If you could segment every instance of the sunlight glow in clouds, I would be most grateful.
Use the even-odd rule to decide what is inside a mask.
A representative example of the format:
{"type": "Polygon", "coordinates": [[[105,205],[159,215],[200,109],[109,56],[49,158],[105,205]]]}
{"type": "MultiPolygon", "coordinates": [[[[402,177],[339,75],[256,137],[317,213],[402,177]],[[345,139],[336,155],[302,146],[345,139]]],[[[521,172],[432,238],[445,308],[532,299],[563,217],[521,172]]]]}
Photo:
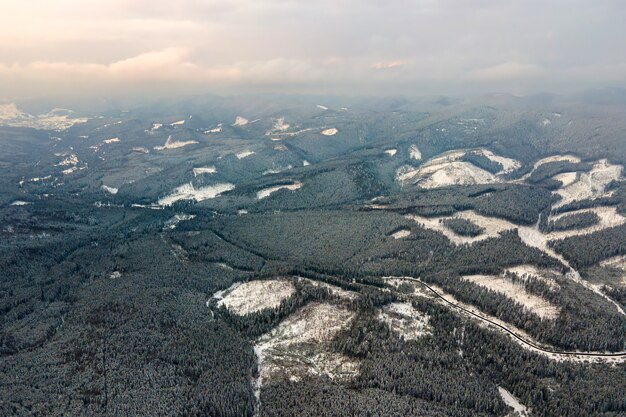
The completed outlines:
{"type": "Polygon", "coordinates": [[[620,1],[602,0],[507,1],[485,0],[399,0],[391,2],[372,0],[320,0],[315,2],[291,0],[180,0],[175,2],[159,0],[88,0],[30,1],[4,0],[0,20],[0,88],[4,97],[69,94],[71,89],[82,94],[113,94],[131,89],[137,93],[157,89],[167,92],[257,91],[306,92],[312,91],[381,93],[414,91],[421,94],[501,90],[523,92],[626,85],[626,50],[622,44],[626,36],[626,9],[620,1]]]}

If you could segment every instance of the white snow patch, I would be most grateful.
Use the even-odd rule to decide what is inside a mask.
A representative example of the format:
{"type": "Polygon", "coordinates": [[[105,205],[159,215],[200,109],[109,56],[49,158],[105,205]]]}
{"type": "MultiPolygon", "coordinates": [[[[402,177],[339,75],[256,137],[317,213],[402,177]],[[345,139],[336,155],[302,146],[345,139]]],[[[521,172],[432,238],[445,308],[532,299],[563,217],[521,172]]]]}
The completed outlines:
{"type": "Polygon", "coordinates": [[[319,105],[316,105],[316,107],[322,110],[328,110],[328,107],[321,105],[317,104],[319,105]]]}
{"type": "Polygon", "coordinates": [[[117,194],[118,192],[118,188],[111,187],[106,185],[102,185],[101,188],[103,190],[109,193],[113,194],[117,194]]]}
{"type": "Polygon", "coordinates": [[[47,113],[38,115],[31,115],[19,109],[13,102],[9,104],[0,104],[0,125],[4,126],[19,127],[28,127],[37,129],[54,130],[65,130],[76,124],[88,122],[89,118],[83,118],[73,117],[73,110],[62,109],[56,108],[47,113]]]}
{"type": "Polygon", "coordinates": [[[175,122],[174,122],[169,125],[173,126],[177,126],[185,124],[185,120],[180,120],[175,122]]]}
{"type": "Polygon", "coordinates": [[[146,154],[150,152],[149,151],[147,148],[143,147],[133,147],[132,150],[134,152],[142,153],[146,154]]]}
{"type": "Polygon", "coordinates": [[[563,198],[554,206],[558,207],[569,203],[575,201],[587,199],[593,199],[611,195],[605,191],[606,186],[612,181],[620,178],[623,171],[623,166],[611,164],[605,159],[599,161],[595,164],[590,172],[586,173],[581,173],[576,181],[563,188],[555,191],[554,193],[559,195],[563,198]]]}
{"type": "Polygon", "coordinates": [[[551,124],[552,123],[550,119],[546,118],[544,118],[541,123],[542,123],[543,126],[547,126],[551,124]]]}
{"type": "Polygon", "coordinates": [[[514,282],[507,278],[498,276],[479,275],[463,276],[463,279],[477,285],[494,291],[501,294],[522,305],[535,314],[544,319],[552,320],[559,316],[559,312],[558,308],[542,298],[526,291],[523,286],[514,282]]]}
{"type": "Polygon", "coordinates": [[[407,168],[400,168],[397,173],[396,179],[400,182],[404,182],[411,181],[420,187],[430,189],[453,185],[491,184],[501,182],[496,176],[468,162],[448,162],[432,165],[426,165],[417,169],[407,168]]]}
{"type": "Polygon", "coordinates": [[[332,136],[337,134],[338,133],[338,129],[334,128],[330,128],[322,131],[320,133],[325,136],[332,136]]]}
{"type": "Polygon", "coordinates": [[[113,138],[107,139],[102,142],[105,144],[109,144],[116,143],[121,141],[119,137],[117,137],[113,138]]]}
{"type": "Polygon", "coordinates": [[[63,160],[54,166],[73,166],[77,165],[80,161],[78,159],[76,154],[72,154],[68,156],[63,160]]]}
{"type": "Polygon", "coordinates": [[[271,131],[267,133],[268,135],[273,133],[274,132],[283,132],[289,129],[290,125],[286,123],[285,122],[285,117],[281,117],[277,119],[271,131]]]}
{"type": "Polygon", "coordinates": [[[306,160],[301,161],[303,162],[303,166],[308,166],[311,164],[306,160]]]}
{"type": "Polygon", "coordinates": [[[235,156],[239,159],[243,159],[252,155],[256,153],[254,151],[246,150],[235,154],[235,156]]]}
{"type": "Polygon", "coordinates": [[[205,131],[204,133],[218,133],[222,132],[222,126],[220,125],[216,127],[205,131]]]}
{"type": "Polygon", "coordinates": [[[558,181],[562,183],[562,187],[566,187],[574,183],[578,178],[578,173],[574,172],[568,172],[564,173],[558,174],[552,177],[553,179],[558,181]]]}
{"type": "Polygon", "coordinates": [[[260,367],[259,377],[256,382],[257,394],[260,390],[260,387],[270,381],[279,380],[286,380],[297,381],[306,376],[323,376],[337,380],[345,380],[354,377],[358,372],[358,364],[355,360],[331,350],[330,343],[339,332],[349,326],[354,317],[355,313],[343,307],[331,304],[314,302],[307,305],[289,316],[270,332],[260,337],[255,347],[260,367]]]}
{"type": "Polygon", "coordinates": [[[509,273],[515,274],[518,277],[523,280],[526,280],[527,277],[531,277],[541,281],[549,285],[550,288],[555,289],[560,287],[558,283],[553,279],[557,276],[563,276],[559,271],[549,269],[539,268],[533,265],[527,264],[512,267],[506,268],[504,274],[509,273]]]}
{"type": "Polygon", "coordinates": [[[407,237],[411,234],[410,230],[406,229],[402,229],[402,230],[397,231],[390,235],[395,239],[401,239],[407,237]]]}
{"type": "Polygon", "coordinates": [[[249,123],[248,119],[245,118],[241,116],[237,116],[233,125],[231,126],[244,126],[248,124],[249,123]]]}
{"type": "Polygon", "coordinates": [[[28,180],[30,182],[36,182],[45,181],[51,179],[52,176],[50,175],[48,175],[44,177],[35,177],[28,180]]]}
{"type": "Polygon", "coordinates": [[[515,170],[521,167],[521,163],[514,159],[501,156],[497,155],[490,151],[486,149],[479,149],[477,152],[481,153],[484,156],[490,159],[491,161],[499,163],[503,166],[503,170],[497,173],[498,175],[503,173],[507,173],[515,170]]]}
{"type": "Polygon", "coordinates": [[[486,149],[479,149],[450,151],[431,159],[418,169],[408,165],[399,168],[396,174],[396,180],[403,183],[409,181],[423,188],[435,188],[452,185],[488,184],[502,182],[498,176],[516,169],[521,166],[520,162],[513,159],[496,155],[492,152],[486,149]],[[463,156],[471,152],[476,152],[503,166],[503,169],[495,175],[468,162],[460,161],[463,156]]]}
{"type": "Polygon", "coordinates": [[[217,172],[217,170],[215,166],[205,166],[207,167],[203,167],[193,168],[193,172],[195,178],[199,175],[206,174],[213,174],[217,172]]]}
{"type": "Polygon", "coordinates": [[[581,162],[580,158],[576,156],[572,155],[556,155],[544,158],[537,161],[534,165],[534,170],[541,165],[548,163],[555,162],[566,162],[577,163],[581,162]]]}
{"type": "Polygon", "coordinates": [[[154,149],[158,151],[169,149],[175,149],[194,144],[197,144],[198,142],[193,140],[187,141],[174,141],[172,140],[172,136],[170,135],[163,146],[155,146],[154,149]]]}
{"type": "Polygon", "coordinates": [[[16,200],[11,203],[10,202],[10,206],[23,206],[30,205],[33,203],[21,200],[16,200]]]}
{"type": "Polygon", "coordinates": [[[415,340],[420,337],[430,334],[432,330],[428,323],[430,319],[428,315],[422,313],[417,310],[409,303],[404,303],[396,302],[384,306],[378,313],[377,318],[384,323],[388,325],[390,329],[401,336],[406,340],[415,340]]]}
{"type": "Polygon", "coordinates": [[[521,417],[525,417],[529,415],[528,408],[522,404],[518,398],[514,396],[507,390],[499,386],[498,387],[498,391],[500,395],[503,400],[509,407],[513,408],[516,413],[521,417]]]}
{"type": "Polygon", "coordinates": [[[295,288],[291,280],[277,280],[257,280],[244,283],[231,291],[216,304],[219,306],[223,306],[233,313],[240,315],[244,315],[260,311],[266,309],[273,309],[279,307],[282,302],[295,294],[295,288]]]}
{"type": "Polygon", "coordinates": [[[556,231],[546,234],[546,240],[552,240],[561,239],[573,236],[585,235],[608,228],[618,226],[626,223],[626,218],[620,214],[615,206],[608,207],[596,207],[587,209],[583,209],[564,213],[549,217],[549,221],[554,221],[570,215],[585,213],[595,213],[600,219],[599,223],[585,228],[560,231],[556,231]]]}
{"type": "Polygon", "coordinates": [[[287,165],[286,167],[282,167],[272,168],[267,170],[262,173],[262,175],[268,175],[280,173],[291,169],[294,167],[291,165],[287,165]]]}
{"type": "Polygon", "coordinates": [[[417,146],[418,145],[411,145],[409,149],[409,154],[411,159],[420,160],[422,159],[422,155],[421,152],[417,146]]]}
{"type": "Polygon", "coordinates": [[[196,217],[195,215],[183,214],[176,214],[166,222],[163,228],[165,230],[174,230],[181,221],[185,221],[190,220],[196,217]]]}
{"type": "Polygon", "coordinates": [[[393,156],[397,153],[397,149],[386,149],[388,150],[383,151],[387,154],[391,156],[393,156]]]}
{"type": "Polygon", "coordinates": [[[197,202],[217,197],[224,192],[234,189],[235,185],[228,183],[220,183],[196,189],[191,182],[175,188],[172,193],[158,200],[158,206],[168,206],[177,201],[184,200],[193,200],[197,202]]]}
{"type": "Polygon", "coordinates": [[[273,193],[279,190],[283,189],[287,189],[293,191],[298,189],[302,187],[303,183],[298,181],[291,184],[280,185],[263,189],[257,192],[257,199],[261,199],[265,198],[269,196],[273,193]]]}

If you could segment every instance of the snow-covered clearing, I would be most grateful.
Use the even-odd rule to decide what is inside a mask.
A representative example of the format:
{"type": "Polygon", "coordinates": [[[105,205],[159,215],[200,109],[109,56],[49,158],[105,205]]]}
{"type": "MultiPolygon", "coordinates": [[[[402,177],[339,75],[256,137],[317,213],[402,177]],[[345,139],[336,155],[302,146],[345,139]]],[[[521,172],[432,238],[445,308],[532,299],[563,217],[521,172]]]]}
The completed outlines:
{"type": "Polygon", "coordinates": [[[16,200],[11,203],[10,202],[10,206],[23,206],[30,205],[33,203],[21,200],[16,200]]]}
{"type": "Polygon", "coordinates": [[[298,381],[304,376],[325,376],[332,379],[348,379],[358,374],[358,362],[330,349],[330,343],[339,332],[349,326],[356,314],[344,307],[328,303],[319,303],[315,302],[307,305],[294,313],[281,322],[277,327],[259,338],[255,348],[259,363],[260,371],[256,386],[257,390],[269,381],[280,380],[298,381]]]}
{"type": "Polygon", "coordinates": [[[273,309],[279,307],[282,302],[292,296],[295,292],[295,288],[291,280],[275,279],[277,280],[257,280],[244,283],[234,289],[218,301],[218,306],[223,306],[233,313],[240,315],[244,315],[260,311],[266,309],[273,309]]]}
{"type": "Polygon", "coordinates": [[[320,281],[315,281],[307,278],[299,277],[298,278],[299,281],[305,281],[314,286],[322,288],[329,290],[330,294],[339,298],[343,300],[351,301],[356,299],[360,295],[356,292],[343,289],[337,286],[333,285],[320,281]]]}
{"type": "Polygon", "coordinates": [[[520,239],[527,245],[538,249],[562,263],[569,271],[566,276],[581,285],[607,300],[615,306],[620,314],[625,315],[626,314],[621,306],[601,291],[599,286],[582,279],[577,271],[573,269],[564,257],[556,252],[548,245],[548,241],[556,236],[556,233],[546,234],[541,233],[536,225],[534,227],[517,225],[505,220],[482,216],[472,211],[462,211],[450,217],[428,218],[415,215],[408,215],[407,218],[415,221],[424,227],[440,232],[450,240],[454,244],[459,245],[465,243],[473,243],[491,237],[496,237],[501,231],[517,229],[520,239]],[[471,221],[481,227],[486,228],[486,232],[476,237],[465,237],[459,236],[454,233],[441,224],[440,220],[446,218],[463,218],[471,221]]]}
{"type": "Polygon", "coordinates": [[[576,181],[554,192],[563,198],[554,206],[558,207],[574,201],[589,199],[593,199],[610,195],[611,194],[604,191],[606,187],[611,181],[620,179],[624,167],[620,165],[611,165],[606,159],[598,161],[589,173],[581,173],[576,181]]]}
{"type": "Polygon", "coordinates": [[[517,275],[519,278],[524,280],[527,277],[531,277],[541,281],[549,285],[553,289],[559,288],[559,284],[555,281],[555,277],[563,275],[559,271],[547,269],[539,268],[533,265],[518,265],[518,266],[506,268],[504,273],[511,273],[517,275]]]}
{"type": "Polygon", "coordinates": [[[555,319],[559,314],[559,309],[555,306],[540,297],[528,292],[520,285],[513,283],[510,279],[498,276],[478,275],[473,275],[469,276],[464,276],[463,279],[485,288],[495,291],[523,305],[530,311],[536,314],[543,319],[555,319]]]}
{"type": "Polygon", "coordinates": [[[241,152],[235,154],[235,155],[237,158],[238,159],[243,159],[252,155],[256,153],[254,151],[246,150],[241,152]]]}
{"type": "Polygon", "coordinates": [[[521,166],[520,162],[513,159],[496,155],[492,152],[486,149],[463,150],[458,150],[447,152],[430,160],[420,167],[404,166],[399,169],[396,174],[396,180],[403,183],[409,181],[423,188],[435,188],[452,185],[488,184],[502,182],[498,176],[516,169],[521,166]],[[502,165],[503,169],[495,175],[468,162],[459,160],[469,152],[478,153],[489,159],[502,165]]]}
{"type": "Polygon", "coordinates": [[[626,272],[626,255],[622,255],[622,256],[613,257],[603,261],[600,264],[601,266],[618,268],[626,272]]]}
{"type": "Polygon", "coordinates": [[[288,184],[280,185],[263,189],[257,192],[257,199],[261,199],[265,198],[269,196],[273,193],[279,190],[283,189],[287,189],[293,191],[298,189],[302,187],[303,183],[298,181],[288,184]]]}
{"type": "Polygon", "coordinates": [[[184,200],[194,200],[198,202],[208,199],[214,198],[225,192],[236,188],[232,183],[220,183],[195,189],[192,183],[187,183],[175,188],[172,193],[158,200],[158,205],[163,206],[168,206],[177,201],[184,200]]]}
{"type": "Polygon", "coordinates": [[[266,170],[261,174],[263,175],[268,175],[277,174],[291,169],[294,167],[291,165],[287,165],[287,166],[271,168],[266,170]]]}
{"type": "Polygon", "coordinates": [[[196,217],[195,215],[183,214],[176,214],[165,223],[163,229],[166,230],[174,230],[181,221],[185,221],[190,220],[196,217]]]}
{"type": "Polygon", "coordinates": [[[561,231],[557,231],[546,234],[546,240],[552,240],[561,239],[572,236],[585,235],[608,228],[618,226],[626,222],[626,218],[617,212],[617,207],[613,206],[608,207],[598,207],[573,211],[559,214],[554,216],[550,216],[549,221],[555,221],[566,216],[583,213],[595,213],[600,219],[599,223],[585,228],[561,231]]]}
{"type": "Polygon", "coordinates": [[[285,118],[283,117],[279,117],[281,118],[277,118],[271,130],[267,132],[266,131],[266,135],[271,135],[278,132],[283,132],[289,129],[290,125],[291,124],[285,123],[285,118]]]}
{"type": "MultiPolygon", "coordinates": [[[[535,162],[531,171],[524,175],[515,182],[519,182],[526,181],[539,166],[549,163],[556,162],[566,162],[577,163],[581,162],[580,158],[573,155],[554,155],[549,157],[543,158],[535,162]]],[[[567,181],[571,180],[571,175],[576,173],[565,173],[569,175],[561,177],[567,181]]],[[[554,177],[554,179],[561,180],[561,179],[554,177]]],[[[565,175],[563,174],[559,174],[558,176],[565,175]]]]}
{"type": "Polygon", "coordinates": [[[420,160],[422,159],[422,155],[421,152],[417,146],[418,145],[411,145],[409,149],[409,154],[411,159],[420,160]]]}
{"type": "Polygon", "coordinates": [[[61,171],[64,175],[68,175],[73,173],[74,172],[81,170],[87,169],[87,166],[83,166],[79,168],[75,166],[74,166],[67,169],[61,171]]]}
{"type": "Polygon", "coordinates": [[[174,122],[169,125],[173,126],[177,126],[185,124],[185,120],[180,120],[175,122],[174,122]]]}
{"type": "Polygon", "coordinates": [[[286,151],[289,149],[283,144],[279,144],[274,147],[274,150],[282,152],[286,151]]]}
{"type": "Polygon", "coordinates": [[[223,126],[219,125],[217,127],[210,129],[209,129],[204,132],[205,134],[212,133],[218,133],[222,132],[222,127],[223,126]]]}
{"type": "Polygon", "coordinates": [[[154,132],[161,128],[164,125],[161,123],[153,123],[151,128],[150,131],[150,132],[154,132]]]}
{"type": "Polygon", "coordinates": [[[549,157],[543,158],[539,160],[534,164],[533,169],[535,169],[541,165],[548,163],[555,162],[566,162],[577,163],[581,162],[580,158],[576,156],[572,155],[555,155],[549,157]]]}
{"type": "Polygon", "coordinates": [[[13,103],[8,104],[0,104],[0,125],[15,127],[28,127],[37,129],[56,130],[64,130],[69,128],[76,124],[88,122],[88,118],[73,117],[73,110],[62,109],[56,108],[47,113],[38,115],[31,115],[21,110],[13,103]]]}
{"type": "Polygon", "coordinates": [[[45,181],[50,179],[53,177],[50,175],[46,175],[48,176],[40,177],[35,177],[28,180],[28,182],[36,182],[45,181]]]}
{"type": "MultiPolygon", "coordinates": [[[[446,305],[452,304],[463,308],[468,311],[457,309],[453,310],[473,320],[480,320],[481,324],[496,331],[504,332],[503,330],[494,326],[490,322],[495,323],[516,334],[524,340],[529,342],[537,346],[545,346],[541,343],[536,340],[526,332],[496,317],[483,312],[472,305],[461,302],[438,286],[430,283],[428,285],[448,302],[446,303],[440,299],[416,281],[422,282],[419,279],[410,277],[382,277],[386,282],[395,287],[403,283],[407,283],[413,286],[415,290],[411,296],[418,297],[422,297],[426,296],[446,305]]],[[[530,344],[525,343],[521,340],[512,336],[508,333],[505,333],[511,340],[526,349],[556,361],[592,362],[621,363],[626,361],[626,357],[597,357],[580,355],[562,354],[546,352],[530,344]]],[[[550,346],[546,346],[547,350],[555,348],[550,346]]]]}
{"type": "Polygon", "coordinates": [[[503,169],[499,172],[497,174],[507,173],[515,170],[521,167],[521,163],[514,159],[501,156],[497,155],[490,151],[486,149],[480,149],[476,151],[489,159],[494,162],[498,163],[502,165],[503,169]]]}
{"type": "Polygon", "coordinates": [[[388,150],[383,151],[387,154],[391,156],[392,156],[396,155],[397,151],[397,149],[386,149],[388,150]]]}
{"type": "Polygon", "coordinates": [[[155,146],[154,149],[158,151],[169,149],[175,149],[198,143],[198,142],[193,140],[185,141],[174,141],[172,140],[172,136],[170,135],[163,146],[155,146]]]}
{"type": "Polygon", "coordinates": [[[317,106],[316,104],[316,107],[322,110],[328,110],[328,107],[318,104],[317,106]]]}
{"type": "Polygon", "coordinates": [[[378,313],[377,318],[384,323],[388,325],[391,330],[397,333],[406,340],[416,340],[417,338],[431,333],[431,328],[428,323],[429,321],[429,316],[422,313],[417,310],[409,303],[405,303],[395,302],[384,306],[378,313]]]}
{"type": "Polygon", "coordinates": [[[553,178],[553,179],[561,182],[562,183],[562,187],[566,187],[574,183],[578,178],[578,173],[574,172],[568,172],[564,173],[558,174],[551,178],[553,178]]]}
{"type": "Polygon", "coordinates": [[[119,137],[115,137],[113,138],[107,139],[102,142],[105,144],[109,144],[116,143],[121,141],[119,137]]]}
{"type": "Polygon", "coordinates": [[[249,120],[241,116],[237,116],[232,126],[244,126],[248,124],[249,122],[249,120]]]}
{"type": "Polygon", "coordinates": [[[72,154],[68,156],[63,160],[57,164],[53,165],[56,166],[74,166],[78,164],[80,162],[76,154],[72,154]]]}
{"type": "Polygon", "coordinates": [[[320,133],[325,136],[333,136],[337,134],[338,133],[338,129],[334,128],[330,128],[328,129],[322,130],[320,133]]]}
{"type": "Polygon", "coordinates": [[[203,167],[193,168],[193,172],[195,178],[199,175],[206,174],[213,174],[217,172],[217,170],[215,166],[205,166],[207,167],[203,167]]]}
{"type": "Polygon", "coordinates": [[[410,230],[406,229],[402,229],[395,232],[390,235],[392,237],[395,239],[401,239],[407,237],[411,234],[410,230]]]}
{"type": "Polygon", "coordinates": [[[442,217],[425,217],[414,215],[408,215],[407,218],[415,221],[426,228],[438,231],[448,238],[451,242],[457,245],[468,243],[472,243],[492,237],[497,237],[500,232],[519,227],[505,220],[483,216],[478,214],[473,211],[461,211],[452,216],[442,217]],[[482,234],[474,237],[458,235],[442,224],[441,220],[446,219],[456,219],[454,218],[464,219],[470,221],[480,227],[486,229],[482,234]]]}
{"type": "Polygon", "coordinates": [[[546,118],[544,118],[541,123],[542,123],[543,126],[547,126],[551,124],[552,123],[550,119],[546,118]]]}
{"type": "Polygon", "coordinates": [[[510,407],[514,409],[514,412],[518,413],[519,417],[525,417],[529,415],[527,407],[522,404],[518,398],[514,396],[507,390],[499,386],[498,385],[498,390],[501,397],[506,404],[510,407]]]}
{"type": "Polygon", "coordinates": [[[116,188],[102,184],[101,189],[111,194],[115,194],[114,195],[118,193],[118,188],[116,188]]]}
{"type": "Polygon", "coordinates": [[[308,166],[311,164],[306,160],[301,161],[303,162],[303,166],[308,166]]]}

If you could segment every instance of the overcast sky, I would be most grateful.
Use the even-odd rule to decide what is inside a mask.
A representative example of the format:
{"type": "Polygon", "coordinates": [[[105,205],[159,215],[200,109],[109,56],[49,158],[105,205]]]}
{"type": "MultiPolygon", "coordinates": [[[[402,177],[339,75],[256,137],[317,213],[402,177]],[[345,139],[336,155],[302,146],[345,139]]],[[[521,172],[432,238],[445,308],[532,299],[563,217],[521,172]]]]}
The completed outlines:
{"type": "Polygon", "coordinates": [[[114,95],[124,92],[141,93],[214,92],[218,93],[269,92],[408,94],[455,94],[500,91],[522,94],[541,91],[559,92],[609,86],[626,87],[626,1],[610,0],[306,0],[1,0],[0,27],[0,99],[65,95],[114,95]]]}

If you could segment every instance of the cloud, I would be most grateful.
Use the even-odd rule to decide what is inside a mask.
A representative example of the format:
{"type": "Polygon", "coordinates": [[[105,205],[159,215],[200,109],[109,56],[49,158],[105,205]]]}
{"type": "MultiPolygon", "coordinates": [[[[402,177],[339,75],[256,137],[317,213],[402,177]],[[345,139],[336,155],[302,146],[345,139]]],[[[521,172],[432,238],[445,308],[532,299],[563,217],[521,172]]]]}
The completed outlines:
{"type": "Polygon", "coordinates": [[[75,92],[104,94],[132,89],[138,92],[159,88],[175,92],[185,88],[195,91],[245,92],[247,86],[262,86],[267,91],[317,91],[324,87],[329,92],[393,93],[411,91],[427,94],[454,94],[474,90],[508,90],[513,85],[517,92],[611,85],[626,86],[626,52],[622,39],[626,38],[626,9],[618,1],[572,0],[505,2],[494,0],[477,0],[470,4],[463,0],[320,0],[312,3],[296,0],[135,0],[112,0],[95,5],[95,0],[22,1],[4,0],[0,23],[0,90],[14,96],[75,92]]]}
{"type": "Polygon", "coordinates": [[[378,62],[372,65],[372,68],[377,70],[381,70],[397,68],[401,67],[405,64],[404,63],[403,61],[395,60],[397,61],[383,62],[378,62]]]}
{"type": "Polygon", "coordinates": [[[516,62],[507,62],[500,64],[471,71],[468,77],[469,79],[477,81],[501,81],[526,79],[540,75],[541,69],[535,65],[516,62]]]}

